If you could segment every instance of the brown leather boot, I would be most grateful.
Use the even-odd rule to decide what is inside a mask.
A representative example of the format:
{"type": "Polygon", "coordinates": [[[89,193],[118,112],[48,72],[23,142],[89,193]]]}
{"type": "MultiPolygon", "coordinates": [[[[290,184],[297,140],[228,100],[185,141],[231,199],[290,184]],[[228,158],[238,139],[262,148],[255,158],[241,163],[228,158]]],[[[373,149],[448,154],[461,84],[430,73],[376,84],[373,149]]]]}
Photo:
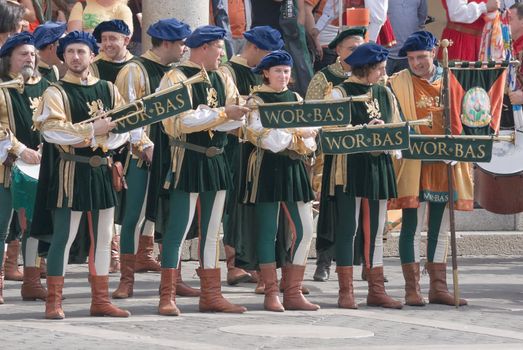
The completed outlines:
{"type": "Polygon", "coordinates": [[[115,273],[120,272],[121,267],[120,258],[120,235],[114,234],[111,241],[111,257],[110,264],[109,273],[115,273]]]}
{"type": "Polygon", "coordinates": [[[64,276],[47,276],[47,292],[45,315],[45,319],[64,319],[65,317],[62,307],[62,294],[64,283],[64,276]]]}
{"type": "Polygon", "coordinates": [[[153,255],[154,249],[154,237],[141,235],[139,239],[139,243],[138,248],[136,255],[135,272],[143,272],[152,271],[157,272],[161,270],[161,264],[155,259],[153,255]]]}
{"type": "Polygon", "coordinates": [[[201,281],[201,294],[199,302],[199,308],[200,312],[214,312],[237,313],[242,313],[248,310],[245,307],[233,304],[228,301],[221,295],[220,268],[210,269],[197,268],[197,273],[201,281]]]}
{"type": "MultiPolygon", "coordinates": [[[[279,289],[281,293],[283,293],[285,288],[285,282],[286,284],[285,277],[285,276],[283,272],[283,267],[282,270],[282,276],[280,280],[279,289]]],[[[302,283],[301,287],[301,291],[303,295],[308,295],[310,294],[310,290],[305,286],[302,283]]]]}
{"type": "Polygon", "coordinates": [[[375,267],[366,270],[366,273],[368,285],[367,306],[376,306],[385,308],[400,309],[402,308],[402,302],[395,300],[386,294],[384,286],[383,266],[375,267]]]}
{"type": "Polygon", "coordinates": [[[419,282],[420,278],[420,267],[419,263],[410,263],[406,264],[402,264],[402,268],[403,274],[405,281],[405,304],[411,306],[425,306],[425,302],[422,295],[419,282]]]}
{"type": "MultiPolygon", "coordinates": [[[[426,268],[429,274],[430,278],[429,303],[436,304],[442,304],[444,305],[455,306],[454,295],[449,293],[446,280],[446,271],[447,267],[446,263],[427,263],[426,268]]],[[[459,298],[459,306],[463,306],[468,304],[467,300],[459,298]]]]}
{"type": "Polygon", "coordinates": [[[47,296],[47,291],[42,285],[40,279],[40,267],[25,267],[24,271],[23,282],[21,289],[21,296],[24,301],[34,301],[38,299],[45,301],[47,296]]]}
{"type": "Polygon", "coordinates": [[[250,280],[246,282],[251,283],[258,283],[260,277],[258,275],[258,271],[254,270],[251,270],[247,271],[251,276],[250,280]]]}
{"type": "Polygon", "coordinates": [[[300,265],[288,264],[282,268],[282,275],[285,281],[284,288],[283,306],[287,310],[298,310],[315,311],[321,308],[319,305],[310,303],[303,295],[302,290],[302,283],[305,271],[305,266],[300,265]]]}
{"type": "Polygon", "coordinates": [[[4,276],[5,280],[18,281],[23,281],[23,271],[19,269],[18,262],[18,258],[20,250],[20,240],[14,240],[8,243],[7,250],[5,254],[6,257],[4,265],[4,276]]]}
{"type": "Polygon", "coordinates": [[[91,288],[92,298],[90,310],[90,315],[93,316],[130,317],[130,312],[126,310],[121,309],[112,304],[109,299],[108,283],[109,277],[108,275],[102,276],[97,276],[91,275],[91,288]]]}
{"type": "Polygon", "coordinates": [[[135,263],[135,254],[121,254],[121,265],[120,269],[121,273],[120,282],[118,287],[112,294],[112,298],[117,299],[123,299],[128,298],[133,296],[134,277],[135,263]]]}
{"type": "Polygon", "coordinates": [[[169,316],[177,316],[180,314],[180,310],[177,307],[175,302],[176,292],[176,282],[180,272],[178,269],[170,268],[162,268],[161,271],[160,298],[158,310],[159,314],[169,316]]]}
{"type": "MultiPolygon", "coordinates": [[[[261,295],[265,294],[265,284],[259,273],[258,274],[258,280],[257,284],[255,288],[255,294],[257,294],[261,295]]],[[[284,290],[280,289],[280,293],[281,292],[284,290]]],[[[280,285],[281,287],[281,284],[280,285]]]]}
{"type": "Polygon", "coordinates": [[[40,274],[40,278],[44,278],[44,280],[47,276],[47,266],[46,259],[42,257],[39,258],[40,263],[39,266],[40,274]]]}
{"type": "Polygon", "coordinates": [[[270,263],[268,264],[260,264],[260,275],[265,285],[265,289],[264,291],[265,295],[264,302],[264,309],[269,311],[280,312],[286,311],[285,310],[279,299],[279,293],[278,282],[275,263],[270,263]]]}
{"type": "Polygon", "coordinates": [[[176,295],[184,297],[198,297],[202,294],[201,293],[200,289],[197,289],[190,286],[183,281],[181,271],[181,261],[178,267],[179,272],[177,276],[176,285],[176,295]]]}
{"type": "Polygon", "coordinates": [[[337,266],[336,271],[338,275],[339,289],[338,308],[354,309],[359,308],[355,302],[353,288],[353,266],[337,266]]]}
{"type": "Polygon", "coordinates": [[[244,270],[235,266],[235,250],[232,246],[224,245],[225,255],[226,255],[227,273],[227,285],[235,285],[244,282],[248,282],[251,278],[250,274],[244,270]]]}
{"type": "Polygon", "coordinates": [[[4,274],[3,267],[4,266],[0,267],[0,305],[3,304],[4,304],[3,292],[4,280],[4,274]]]}

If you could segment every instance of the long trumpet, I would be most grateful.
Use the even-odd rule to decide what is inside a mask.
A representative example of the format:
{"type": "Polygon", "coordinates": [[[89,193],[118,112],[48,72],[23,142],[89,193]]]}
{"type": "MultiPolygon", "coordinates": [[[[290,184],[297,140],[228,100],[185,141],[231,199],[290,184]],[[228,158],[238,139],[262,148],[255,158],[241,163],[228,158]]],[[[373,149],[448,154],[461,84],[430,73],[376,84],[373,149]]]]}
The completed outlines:
{"type": "Polygon", "coordinates": [[[322,129],[327,132],[332,131],[350,131],[364,129],[362,128],[374,129],[391,128],[402,127],[406,125],[413,126],[427,126],[432,128],[433,122],[432,117],[432,113],[426,117],[422,119],[411,121],[392,123],[369,125],[362,125],[339,127],[323,127],[322,129]]]}
{"type": "Polygon", "coordinates": [[[180,89],[185,86],[197,83],[204,83],[211,84],[207,71],[202,67],[200,71],[195,75],[183,81],[177,83],[172,86],[143,97],[135,101],[125,105],[105,112],[89,119],[80,122],[80,124],[84,124],[122,112],[128,109],[134,108],[136,110],[128,114],[113,121],[114,122],[118,122],[139,114],[146,112],[145,101],[180,89]]]}
{"type": "Polygon", "coordinates": [[[12,80],[0,83],[0,88],[14,88],[21,94],[23,93],[24,89],[24,79],[20,74],[18,77],[12,80]]]}
{"type": "Polygon", "coordinates": [[[515,144],[516,137],[515,136],[515,132],[510,133],[512,134],[506,135],[410,135],[411,138],[418,138],[435,137],[451,139],[462,140],[492,140],[498,142],[504,141],[505,142],[509,142],[515,144]]]}

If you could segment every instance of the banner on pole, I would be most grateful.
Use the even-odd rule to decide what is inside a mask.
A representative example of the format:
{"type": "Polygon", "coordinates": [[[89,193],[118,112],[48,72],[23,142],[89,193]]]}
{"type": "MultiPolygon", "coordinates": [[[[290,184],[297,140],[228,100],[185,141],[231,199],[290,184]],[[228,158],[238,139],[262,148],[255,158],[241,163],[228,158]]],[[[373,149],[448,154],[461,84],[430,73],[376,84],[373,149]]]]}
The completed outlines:
{"type": "Polygon", "coordinates": [[[338,130],[323,130],[320,134],[321,145],[323,153],[328,154],[348,154],[368,152],[374,152],[409,149],[409,126],[406,124],[402,126],[381,127],[362,127],[338,130]]]}
{"type": "Polygon", "coordinates": [[[443,160],[466,162],[490,162],[492,154],[493,139],[482,139],[470,137],[463,138],[443,135],[433,136],[410,135],[410,145],[408,149],[402,151],[403,158],[408,159],[415,159],[432,161],[443,160]]]}

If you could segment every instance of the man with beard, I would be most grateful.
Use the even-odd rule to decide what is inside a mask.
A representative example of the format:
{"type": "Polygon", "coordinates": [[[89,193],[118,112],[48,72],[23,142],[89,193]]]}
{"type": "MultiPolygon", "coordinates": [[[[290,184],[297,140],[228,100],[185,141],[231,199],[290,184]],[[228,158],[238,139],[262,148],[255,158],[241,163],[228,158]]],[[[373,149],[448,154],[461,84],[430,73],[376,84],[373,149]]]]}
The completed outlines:
{"type": "MultiPolygon", "coordinates": [[[[127,161],[127,171],[126,176],[128,187],[123,196],[119,215],[122,227],[121,232],[121,277],[119,286],[113,293],[113,298],[127,298],[133,296],[134,272],[160,271],[160,266],[153,256],[154,238],[155,227],[153,222],[145,218],[145,208],[149,197],[155,198],[156,194],[148,193],[148,185],[151,181],[150,188],[156,189],[160,186],[154,186],[159,181],[150,177],[150,165],[153,155],[153,143],[149,142],[144,144],[140,143],[143,134],[147,134],[155,142],[161,145],[162,136],[159,123],[143,128],[136,129],[131,131],[132,155],[127,161]]],[[[179,62],[186,50],[184,41],[191,31],[188,25],[173,18],[158,21],[149,27],[147,32],[152,38],[152,48],[139,57],[135,58],[121,70],[116,79],[116,84],[127,102],[131,102],[156,91],[165,72],[172,69],[172,63],[179,62]]],[[[177,294],[183,296],[199,296],[199,291],[186,285],[179,274],[177,281],[177,294]]],[[[157,159],[161,160],[161,156],[166,152],[161,146],[154,151],[158,153],[157,159]]]]}
{"type": "MultiPolygon", "coordinates": [[[[32,130],[32,116],[39,104],[44,90],[49,86],[49,82],[41,77],[36,69],[37,61],[33,35],[23,32],[9,38],[0,50],[0,76],[4,82],[13,79],[22,78],[24,82],[23,93],[15,88],[5,88],[0,90],[0,116],[2,126],[11,131],[14,135],[16,146],[12,152],[14,158],[19,157],[25,162],[31,164],[39,164],[41,156],[38,151],[40,144],[40,138],[39,133],[32,130]]],[[[14,206],[17,211],[17,218],[21,232],[25,271],[23,275],[23,282],[21,293],[24,300],[46,299],[46,292],[41,284],[38,253],[38,240],[28,236],[28,229],[31,224],[34,200],[29,183],[21,181],[17,176],[17,191],[22,192],[16,197],[11,197],[9,190],[14,180],[12,161],[0,166],[3,180],[0,220],[0,237],[3,244],[14,206]],[[26,200],[20,199],[22,195],[26,200]]],[[[9,260],[5,264],[6,279],[12,279],[13,272],[17,272],[18,253],[8,249],[9,260]]]]}
{"type": "MultiPolygon", "coordinates": [[[[419,242],[426,211],[428,212],[427,262],[425,266],[430,278],[429,303],[454,305],[454,296],[448,292],[446,280],[446,263],[448,247],[448,174],[446,162],[402,159],[394,163],[397,176],[398,197],[390,200],[389,209],[402,209],[402,223],[399,244],[399,251],[405,283],[405,304],[413,306],[423,306],[425,302],[421,294],[419,282],[420,278],[420,267],[419,242]]],[[[442,84],[442,68],[434,64],[437,39],[428,31],[418,31],[408,37],[399,53],[399,57],[407,57],[409,68],[401,71],[390,78],[389,84],[407,121],[420,119],[432,113],[433,118],[432,127],[420,126],[413,127],[416,134],[435,135],[445,134],[443,113],[440,103],[442,84]]],[[[464,162],[452,165],[455,188],[455,209],[473,211],[473,187],[471,170],[469,164],[464,162]]],[[[467,301],[460,298],[460,305],[466,305],[467,301]]]]}
{"type": "Polygon", "coordinates": [[[89,261],[89,278],[92,294],[90,316],[128,317],[130,313],[111,304],[108,295],[108,280],[110,257],[110,246],[116,201],[116,194],[113,188],[109,167],[111,160],[109,151],[119,147],[128,140],[129,134],[114,134],[109,132],[117,125],[108,118],[104,118],[103,113],[123,105],[124,101],[112,83],[93,77],[89,72],[89,66],[98,50],[96,41],[91,34],[75,31],[60,39],[57,51],[58,57],[69,67],[66,75],[58,82],[46,90],[41,103],[33,118],[35,128],[40,131],[45,141],[43,149],[42,167],[39,179],[37,201],[46,207],[36,213],[32,233],[36,236],[50,235],[51,244],[48,255],[47,285],[48,289],[45,317],[49,319],[65,319],[61,303],[65,271],[69,250],[77,234],[81,216],[86,214],[91,242],[89,261]]]}

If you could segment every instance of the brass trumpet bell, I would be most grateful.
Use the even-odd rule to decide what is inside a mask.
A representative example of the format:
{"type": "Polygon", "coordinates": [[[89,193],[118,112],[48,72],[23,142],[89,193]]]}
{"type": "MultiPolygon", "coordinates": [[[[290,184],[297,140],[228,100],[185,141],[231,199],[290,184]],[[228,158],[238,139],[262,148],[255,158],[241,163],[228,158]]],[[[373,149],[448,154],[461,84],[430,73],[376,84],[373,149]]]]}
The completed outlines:
{"type": "Polygon", "coordinates": [[[24,80],[23,78],[20,74],[18,77],[12,80],[0,83],[0,88],[13,88],[17,90],[20,94],[22,94],[24,90],[24,80]]]}

